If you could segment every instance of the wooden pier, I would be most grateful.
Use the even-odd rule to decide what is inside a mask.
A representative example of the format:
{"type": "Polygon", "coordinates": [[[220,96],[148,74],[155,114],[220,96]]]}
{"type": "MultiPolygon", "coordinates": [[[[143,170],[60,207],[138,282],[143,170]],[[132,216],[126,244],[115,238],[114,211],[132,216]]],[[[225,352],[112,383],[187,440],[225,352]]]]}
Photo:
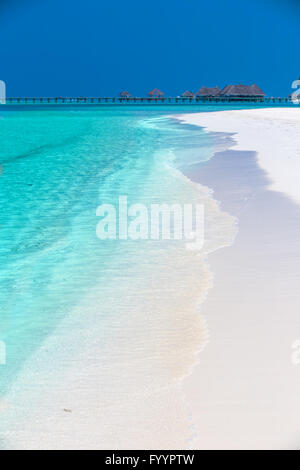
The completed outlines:
{"type": "Polygon", "coordinates": [[[35,105],[44,105],[51,104],[66,105],[70,104],[74,105],[104,105],[108,104],[113,105],[134,105],[141,104],[161,105],[182,104],[187,105],[212,104],[239,103],[274,104],[287,104],[292,102],[290,97],[245,97],[241,98],[237,97],[156,97],[122,97],[117,97],[10,97],[6,99],[6,104],[21,105],[35,105]]]}

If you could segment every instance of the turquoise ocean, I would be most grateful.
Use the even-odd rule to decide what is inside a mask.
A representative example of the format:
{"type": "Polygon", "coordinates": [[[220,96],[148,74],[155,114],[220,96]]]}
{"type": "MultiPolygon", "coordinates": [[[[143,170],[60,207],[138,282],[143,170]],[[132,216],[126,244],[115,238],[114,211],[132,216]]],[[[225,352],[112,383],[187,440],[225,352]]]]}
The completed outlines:
{"type": "Polygon", "coordinates": [[[159,447],[153,436],[161,434],[163,416],[164,433],[174,433],[173,445],[181,445],[192,437],[193,432],[178,390],[178,381],[189,372],[207,338],[206,325],[197,309],[205,297],[212,278],[205,259],[208,253],[231,242],[235,223],[231,216],[222,212],[208,189],[184,177],[185,170],[203,164],[213,156],[214,138],[199,128],[181,124],[170,116],[187,112],[214,111],[222,107],[148,106],[80,106],[10,106],[0,108],[0,340],[6,351],[6,362],[0,365],[0,448],[80,446],[126,447],[132,438],[139,446],[145,445],[134,434],[139,422],[149,446],[159,447]],[[203,255],[187,252],[182,241],[120,240],[99,240],[96,235],[96,209],[101,203],[118,204],[118,197],[126,195],[129,203],[204,203],[207,216],[207,243],[203,255]],[[88,437],[82,415],[90,429],[96,429],[96,443],[88,437]],[[70,424],[65,422],[66,410],[81,409],[82,416],[73,412],[70,424]],[[121,442],[122,427],[126,426],[128,438],[121,442]],[[99,428],[94,416],[98,413],[103,421],[99,428]],[[146,431],[157,419],[150,438],[146,431]],[[175,432],[177,424],[181,429],[179,438],[175,432]],[[170,412],[165,416],[166,402],[170,412]],[[143,403],[150,404],[144,412],[143,403]],[[143,424],[137,419],[143,415],[143,424]]]}

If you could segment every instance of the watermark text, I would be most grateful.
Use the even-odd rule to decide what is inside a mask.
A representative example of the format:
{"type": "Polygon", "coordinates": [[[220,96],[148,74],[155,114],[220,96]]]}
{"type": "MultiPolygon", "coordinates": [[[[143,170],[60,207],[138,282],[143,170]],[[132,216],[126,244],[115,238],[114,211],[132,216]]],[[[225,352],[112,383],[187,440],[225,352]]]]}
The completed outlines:
{"type": "Polygon", "coordinates": [[[100,240],[129,240],[185,240],[187,250],[201,250],[204,243],[204,206],[201,204],[168,204],[166,203],[146,205],[141,203],[137,203],[129,205],[127,196],[120,196],[117,207],[112,204],[102,204],[97,208],[96,215],[102,218],[97,225],[96,231],[97,235],[100,240]]]}

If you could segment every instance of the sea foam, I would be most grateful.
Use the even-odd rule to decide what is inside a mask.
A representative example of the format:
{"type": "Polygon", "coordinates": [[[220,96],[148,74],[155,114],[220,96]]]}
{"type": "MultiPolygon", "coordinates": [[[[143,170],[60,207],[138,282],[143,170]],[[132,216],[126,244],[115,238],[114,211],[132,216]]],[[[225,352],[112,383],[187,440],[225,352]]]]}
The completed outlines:
{"type": "MultiPolygon", "coordinates": [[[[132,188],[133,181],[137,182],[134,197],[144,203],[161,202],[203,204],[205,213],[205,240],[203,249],[199,252],[188,251],[183,240],[96,241],[101,245],[100,251],[95,253],[98,272],[95,283],[57,325],[53,331],[28,358],[6,397],[6,406],[1,415],[1,438],[5,448],[63,449],[190,448],[194,436],[193,423],[186,406],[181,386],[182,379],[190,374],[209,338],[209,323],[204,315],[203,304],[212,282],[207,256],[212,252],[231,243],[236,232],[236,220],[221,210],[209,189],[189,180],[181,171],[184,160],[182,149],[188,135],[202,142],[195,132],[165,120],[162,124],[155,122],[151,124],[160,132],[161,148],[152,152],[151,166],[138,159],[130,172],[114,172],[108,175],[100,189],[101,201],[108,201],[111,197],[111,187],[121,186],[122,191],[132,188]],[[170,136],[177,139],[171,148],[169,142],[170,136]],[[175,151],[180,147],[180,155],[175,151]]],[[[83,221],[81,212],[72,221],[73,230],[83,221]]],[[[147,128],[147,122],[143,120],[141,129],[147,128]]],[[[80,266],[74,266],[80,277],[80,266]]],[[[206,149],[205,160],[210,152],[206,149]]]]}

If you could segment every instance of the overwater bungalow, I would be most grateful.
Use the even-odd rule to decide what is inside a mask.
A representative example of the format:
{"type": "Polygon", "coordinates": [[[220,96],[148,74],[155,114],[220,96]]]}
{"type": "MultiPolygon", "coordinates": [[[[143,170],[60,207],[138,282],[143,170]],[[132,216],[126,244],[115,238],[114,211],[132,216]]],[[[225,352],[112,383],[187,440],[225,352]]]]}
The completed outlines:
{"type": "Polygon", "coordinates": [[[208,87],[202,86],[204,87],[200,88],[196,94],[196,97],[213,97],[218,96],[221,90],[220,89],[218,86],[214,87],[208,87]]]}
{"type": "Polygon", "coordinates": [[[187,98],[194,98],[194,93],[192,93],[192,92],[188,90],[186,91],[180,95],[182,96],[180,97],[187,98]]]}
{"type": "Polygon", "coordinates": [[[119,94],[120,97],[126,98],[130,98],[131,96],[131,95],[128,91],[124,90],[126,91],[123,91],[120,93],[119,94]]]}
{"type": "Polygon", "coordinates": [[[160,98],[164,96],[164,93],[158,89],[156,88],[155,88],[147,94],[149,95],[147,96],[154,98],[160,98]]]}
{"type": "Polygon", "coordinates": [[[239,84],[240,85],[228,85],[223,88],[219,94],[220,97],[237,98],[261,98],[265,97],[265,93],[255,84],[251,85],[252,86],[239,84]]]}

